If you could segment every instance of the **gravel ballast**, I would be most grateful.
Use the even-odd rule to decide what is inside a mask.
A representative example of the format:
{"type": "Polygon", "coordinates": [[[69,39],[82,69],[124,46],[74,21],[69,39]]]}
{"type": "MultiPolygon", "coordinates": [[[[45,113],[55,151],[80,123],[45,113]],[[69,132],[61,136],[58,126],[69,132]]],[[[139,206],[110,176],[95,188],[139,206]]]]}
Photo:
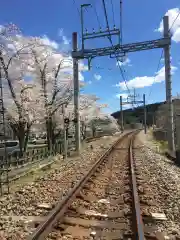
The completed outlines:
{"type": "MultiPolygon", "coordinates": [[[[56,205],[57,201],[61,200],[78,181],[88,170],[99,157],[118,139],[120,135],[117,136],[109,137],[103,137],[100,139],[88,144],[82,152],[80,156],[75,158],[69,159],[65,161],[58,165],[58,168],[52,170],[46,174],[46,172],[41,176],[40,176],[32,182],[26,184],[19,189],[13,193],[6,196],[0,198],[0,214],[1,218],[0,223],[0,240],[7,240],[26,239],[25,236],[29,235],[33,228],[30,223],[31,216],[46,216],[52,208],[56,205]]],[[[58,162],[58,156],[57,159],[58,162]]]]}
{"type": "Polygon", "coordinates": [[[172,161],[167,159],[166,157],[159,154],[155,152],[155,148],[153,144],[145,134],[142,132],[138,134],[135,143],[135,150],[134,154],[135,160],[139,168],[141,168],[141,176],[145,178],[150,186],[152,186],[151,189],[153,195],[156,196],[156,204],[159,208],[159,212],[164,212],[167,218],[167,221],[160,221],[158,224],[158,230],[167,233],[168,239],[176,239],[175,236],[180,236],[180,175],[180,168],[175,165],[172,161]]]}

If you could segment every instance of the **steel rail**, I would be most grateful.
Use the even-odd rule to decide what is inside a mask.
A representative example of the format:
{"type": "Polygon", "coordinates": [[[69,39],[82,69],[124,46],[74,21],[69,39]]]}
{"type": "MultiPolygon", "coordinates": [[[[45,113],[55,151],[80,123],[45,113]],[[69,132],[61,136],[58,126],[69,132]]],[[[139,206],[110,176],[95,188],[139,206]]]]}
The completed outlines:
{"type": "Polygon", "coordinates": [[[133,132],[129,132],[120,137],[103,155],[99,158],[88,172],[79,182],[62,201],[57,204],[57,205],[47,217],[47,220],[38,226],[34,233],[33,233],[29,236],[28,236],[27,240],[44,240],[48,235],[57,222],[61,222],[63,219],[64,214],[75,198],[79,193],[82,188],[97,169],[100,165],[102,163],[105,161],[107,156],[112,152],[116,145],[123,141],[123,140],[134,132],[133,130],[133,132]]]}
{"type": "Polygon", "coordinates": [[[133,199],[132,198],[133,215],[134,219],[133,220],[134,226],[133,224],[134,230],[134,234],[135,234],[133,239],[139,240],[143,240],[145,239],[143,225],[144,227],[141,213],[140,204],[138,193],[138,188],[136,179],[136,175],[135,171],[133,153],[133,143],[135,135],[139,132],[138,131],[134,133],[134,134],[130,140],[129,151],[129,161],[131,176],[131,184],[133,199]]]}

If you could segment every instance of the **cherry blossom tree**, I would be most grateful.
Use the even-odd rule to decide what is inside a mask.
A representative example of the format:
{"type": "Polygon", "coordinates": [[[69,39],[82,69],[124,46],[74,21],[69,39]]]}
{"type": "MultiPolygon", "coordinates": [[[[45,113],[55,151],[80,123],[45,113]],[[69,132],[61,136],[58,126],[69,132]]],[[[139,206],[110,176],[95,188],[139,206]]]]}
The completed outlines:
{"type": "MultiPolygon", "coordinates": [[[[17,109],[17,114],[20,115],[23,110],[22,105],[18,102],[18,98],[14,87],[16,83],[23,80],[32,84],[38,88],[40,94],[36,95],[39,97],[41,103],[44,102],[43,108],[45,111],[44,117],[47,131],[48,143],[50,150],[54,142],[53,121],[55,114],[62,105],[67,104],[71,101],[73,95],[72,66],[72,58],[59,52],[56,44],[49,44],[48,39],[45,40],[41,38],[29,37],[23,36],[13,24],[15,33],[11,35],[10,27],[3,27],[1,34],[2,49],[0,52],[0,62],[2,69],[2,77],[8,82],[7,86],[10,91],[11,97],[17,109]]],[[[80,71],[85,70],[83,63],[80,63],[80,71]]]]}
{"type": "Polygon", "coordinates": [[[30,84],[26,84],[23,80],[19,81],[14,83],[16,84],[13,84],[13,89],[16,94],[15,97],[15,102],[12,98],[11,92],[7,88],[6,92],[5,105],[6,113],[6,117],[13,131],[17,137],[19,141],[20,148],[20,152],[21,154],[26,150],[30,131],[33,124],[43,122],[43,116],[45,113],[44,105],[43,104],[38,87],[35,85],[30,84]],[[17,106],[18,103],[18,108],[17,106]]]}
{"type": "MultiPolygon", "coordinates": [[[[73,79],[72,75],[73,73],[72,64],[72,60],[70,56],[64,55],[54,51],[51,47],[51,49],[43,47],[39,43],[35,48],[34,45],[32,51],[33,61],[30,68],[33,69],[34,79],[40,84],[42,91],[42,96],[44,100],[44,106],[46,110],[46,124],[49,150],[55,142],[56,137],[55,137],[53,120],[57,111],[64,105],[68,105],[71,101],[73,96],[73,79]]],[[[79,70],[82,71],[86,69],[81,62],[79,70]]]]}
{"type": "MultiPolygon", "coordinates": [[[[9,25],[1,28],[0,37],[0,76],[4,92],[4,98],[6,113],[6,117],[15,134],[19,141],[20,147],[20,151],[21,155],[26,150],[30,129],[33,123],[37,121],[40,117],[40,113],[42,113],[43,109],[40,95],[39,88],[36,84],[28,83],[25,82],[25,78],[28,70],[28,65],[27,65],[23,55],[24,54],[20,55],[20,50],[24,51],[22,47],[18,50],[15,49],[15,45],[12,44],[12,39],[19,34],[18,28],[13,25],[9,25]]],[[[29,54],[27,51],[27,55],[29,54]]]]}
{"type": "MultiPolygon", "coordinates": [[[[41,122],[45,124],[46,126],[49,150],[51,149],[57,137],[61,131],[63,126],[63,119],[67,114],[70,121],[72,129],[73,127],[72,121],[74,117],[73,112],[73,77],[72,58],[69,56],[60,52],[56,43],[50,44],[48,40],[40,38],[23,36],[15,25],[4,26],[0,31],[0,64],[1,76],[6,94],[6,99],[5,104],[7,111],[7,117],[12,128],[19,140],[20,144],[21,152],[26,149],[29,133],[33,124],[41,122]],[[66,105],[66,113],[62,115],[62,107],[66,105]]],[[[85,138],[86,125],[94,119],[104,117],[101,111],[102,107],[97,102],[98,98],[94,95],[82,94],[80,96],[80,114],[82,126],[82,134],[85,138]]],[[[79,75],[81,86],[83,86],[83,78],[81,72],[87,70],[87,67],[81,61],[79,64],[79,75]]]]}

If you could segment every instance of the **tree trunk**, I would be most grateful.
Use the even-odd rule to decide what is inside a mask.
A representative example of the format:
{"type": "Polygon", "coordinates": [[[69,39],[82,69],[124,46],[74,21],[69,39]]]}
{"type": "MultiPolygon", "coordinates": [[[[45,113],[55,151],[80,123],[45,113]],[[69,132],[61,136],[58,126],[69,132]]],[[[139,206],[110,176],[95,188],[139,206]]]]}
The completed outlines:
{"type": "Polygon", "coordinates": [[[86,125],[84,125],[84,134],[83,138],[85,141],[86,137],[86,125]]]}
{"type": "Polygon", "coordinates": [[[10,125],[12,129],[14,134],[19,141],[20,155],[21,158],[23,155],[24,150],[25,136],[25,124],[20,122],[17,124],[12,124],[10,125]]]}
{"type": "Polygon", "coordinates": [[[18,137],[19,143],[20,153],[20,157],[24,156],[23,155],[24,149],[24,145],[25,137],[24,132],[21,132],[18,137]]]}
{"type": "Polygon", "coordinates": [[[48,149],[50,152],[52,149],[52,140],[53,136],[52,131],[52,118],[48,117],[50,118],[46,120],[46,127],[47,135],[48,149]]]}
{"type": "Polygon", "coordinates": [[[96,135],[96,129],[93,125],[92,130],[93,139],[96,135]]]}
{"type": "Polygon", "coordinates": [[[28,127],[28,128],[25,135],[24,146],[24,152],[26,152],[27,148],[28,142],[30,131],[30,127],[28,127]]]}
{"type": "Polygon", "coordinates": [[[86,125],[83,121],[82,126],[81,130],[82,129],[81,133],[82,133],[83,140],[85,140],[86,136],[86,125]]]}

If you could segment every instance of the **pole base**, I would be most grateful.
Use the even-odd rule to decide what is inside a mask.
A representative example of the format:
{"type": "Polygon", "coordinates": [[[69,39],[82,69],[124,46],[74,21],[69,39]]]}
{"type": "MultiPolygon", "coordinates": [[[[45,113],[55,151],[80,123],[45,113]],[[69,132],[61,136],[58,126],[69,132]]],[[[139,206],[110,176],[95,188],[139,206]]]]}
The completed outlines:
{"type": "Polygon", "coordinates": [[[176,150],[176,161],[175,159],[176,163],[176,164],[180,166],[180,150],[176,150]]]}

